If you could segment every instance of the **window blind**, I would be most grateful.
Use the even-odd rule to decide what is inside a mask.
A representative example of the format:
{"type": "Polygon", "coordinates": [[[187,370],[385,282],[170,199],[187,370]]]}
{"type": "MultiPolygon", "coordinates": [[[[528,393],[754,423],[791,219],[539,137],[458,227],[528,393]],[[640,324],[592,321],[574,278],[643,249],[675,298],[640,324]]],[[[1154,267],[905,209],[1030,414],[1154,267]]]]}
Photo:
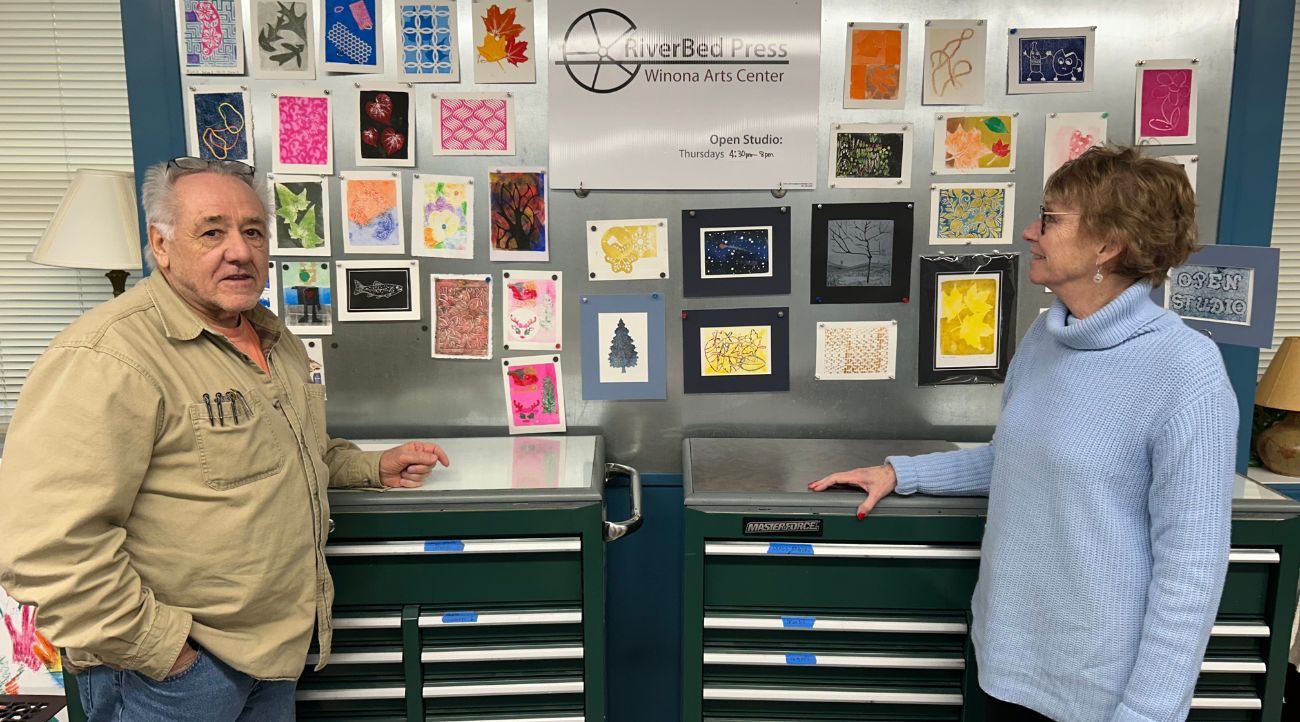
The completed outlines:
{"type": "Polygon", "coordinates": [[[53,268],[26,261],[58,205],[75,170],[85,167],[132,171],[132,157],[119,0],[25,0],[20,3],[0,3],[0,191],[0,438],[5,433],[26,374],[52,338],[83,312],[111,298],[111,287],[100,271],[53,268]]]}
{"type": "Polygon", "coordinates": [[[1300,335],[1300,45],[1293,40],[1300,32],[1300,14],[1297,13],[1293,34],[1284,118],[1271,245],[1280,249],[1280,266],[1276,321],[1272,348],[1261,350],[1259,373],[1264,373],[1283,337],[1300,335]]]}

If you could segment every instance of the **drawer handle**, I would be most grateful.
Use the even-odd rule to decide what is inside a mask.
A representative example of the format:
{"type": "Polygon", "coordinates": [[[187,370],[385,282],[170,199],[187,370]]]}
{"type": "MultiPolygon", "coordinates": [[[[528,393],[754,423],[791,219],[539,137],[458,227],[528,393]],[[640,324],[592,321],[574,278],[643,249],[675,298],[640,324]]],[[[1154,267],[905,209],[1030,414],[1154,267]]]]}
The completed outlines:
{"type": "Polygon", "coordinates": [[[817,665],[817,655],[807,653],[785,653],[786,665],[817,665]]]}
{"type": "Polygon", "coordinates": [[[428,685],[423,688],[423,697],[429,698],[508,696],[531,694],[567,694],[583,692],[583,681],[571,682],[491,684],[465,685],[428,685]]]}
{"type": "Polygon", "coordinates": [[[1238,563],[1252,563],[1275,564],[1280,563],[1280,554],[1274,550],[1268,549],[1231,549],[1228,561],[1238,563]]]}
{"type": "Polygon", "coordinates": [[[1267,625],[1257,624],[1242,624],[1236,625],[1229,624],[1225,625],[1213,625],[1211,635],[1217,637],[1253,637],[1266,638],[1272,635],[1270,629],[1267,625]]]}
{"type": "Polygon", "coordinates": [[[447,553],[462,552],[466,549],[464,542],[460,540],[429,540],[424,542],[424,551],[428,553],[447,553]]]}
{"type": "Polygon", "coordinates": [[[615,541],[628,535],[640,528],[643,522],[642,509],[642,486],[639,471],[633,467],[614,463],[605,463],[605,481],[607,486],[612,475],[624,475],[629,477],[631,496],[631,515],[627,520],[620,522],[604,521],[604,541],[609,542],[615,541]]]}
{"type": "Polygon", "coordinates": [[[816,617],[788,617],[784,616],[781,618],[782,628],[812,629],[816,623],[816,617]]]}
{"type": "Polygon", "coordinates": [[[1227,698],[1193,697],[1191,705],[1191,709],[1215,709],[1238,710],[1262,710],[1262,702],[1257,698],[1227,698]]]}
{"type": "Polygon", "coordinates": [[[836,690],[736,688],[704,688],[703,699],[722,700],[744,700],[790,702],[822,702],[951,705],[962,705],[962,694],[954,693],[863,692],[836,690]]]}
{"type": "Polygon", "coordinates": [[[577,552],[581,551],[581,541],[575,537],[550,538],[476,539],[377,542],[327,545],[325,552],[327,557],[345,557],[436,554],[509,554],[577,552]]]}
{"type": "Polygon", "coordinates": [[[965,623],[953,622],[873,619],[821,618],[806,616],[758,617],[719,617],[705,616],[704,629],[799,629],[825,631],[951,634],[964,634],[968,631],[965,623]]]}
{"type": "Polygon", "coordinates": [[[441,615],[441,620],[443,624],[468,624],[477,623],[479,619],[479,613],[471,611],[463,611],[459,612],[448,612],[441,615]]]}
{"type": "Polygon", "coordinates": [[[341,689],[298,690],[295,696],[298,701],[321,701],[364,700],[399,699],[405,698],[405,688],[365,688],[341,689]]]}
{"type": "Polygon", "coordinates": [[[758,542],[706,542],[705,555],[738,556],[765,556],[771,554],[785,554],[822,557],[847,558],[914,559],[962,559],[979,560],[981,551],[977,548],[948,547],[925,545],[905,545],[826,543],[802,544],[758,542]],[[774,547],[779,551],[772,551],[774,547]]]}

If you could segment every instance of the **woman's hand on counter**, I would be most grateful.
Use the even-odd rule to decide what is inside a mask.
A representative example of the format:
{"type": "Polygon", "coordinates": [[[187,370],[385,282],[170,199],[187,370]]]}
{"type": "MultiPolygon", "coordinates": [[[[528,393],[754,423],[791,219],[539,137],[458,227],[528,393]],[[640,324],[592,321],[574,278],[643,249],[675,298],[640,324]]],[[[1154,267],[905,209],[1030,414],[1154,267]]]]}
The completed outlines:
{"type": "Polygon", "coordinates": [[[893,467],[887,463],[879,466],[865,467],[830,474],[807,485],[811,491],[823,491],[835,485],[856,486],[866,492],[867,498],[858,506],[857,519],[862,520],[882,498],[893,492],[897,485],[897,478],[893,467]]]}

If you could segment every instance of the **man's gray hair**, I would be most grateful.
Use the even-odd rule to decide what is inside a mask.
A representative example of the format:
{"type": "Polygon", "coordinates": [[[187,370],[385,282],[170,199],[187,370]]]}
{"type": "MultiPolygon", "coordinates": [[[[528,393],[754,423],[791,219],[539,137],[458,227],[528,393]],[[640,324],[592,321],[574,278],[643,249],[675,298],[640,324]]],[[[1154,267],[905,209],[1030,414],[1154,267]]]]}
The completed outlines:
{"type": "MultiPolygon", "coordinates": [[[[156,227],[168,241],[174,240],[177,209],[174,194],[175,183],[182,177],[199,173],[212,173],[234,177],[247,185],[254,193],[262,207],[263,218],[267,217],[267,208],[261,192],[254,184],[252,175],[240,173],[236,166],[215,162],[202,169],[183,168],[167,161],[152,164],[147,170],[141,188],[141,202],[145,215],[146,225],[156,227]]],[[[150,246],[146,245],[144,261],[150,272],[157,270],[157,261],[150,246]]]]}

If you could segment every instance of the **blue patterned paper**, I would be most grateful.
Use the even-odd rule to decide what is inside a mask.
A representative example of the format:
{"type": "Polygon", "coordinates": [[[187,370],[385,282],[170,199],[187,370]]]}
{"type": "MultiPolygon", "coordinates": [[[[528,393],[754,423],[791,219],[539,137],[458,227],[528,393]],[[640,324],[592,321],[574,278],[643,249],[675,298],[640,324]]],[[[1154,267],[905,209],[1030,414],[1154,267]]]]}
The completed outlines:
{"type": "Polygon", "coordinates": [[[403,5],[400,9],[400,39],[402,51],[402,68],[405,73],[435,76],[451,76],[454,70],[453,26],[455,22],[455,7],[449,4],[427,3],[403,5]]]}
{"type": "Polygon", "coordinates": [[[242,92],[194,93],[194,115],[197,140],[197,156],[206,160],[232,160],[245,161],[249,160],[248,136],[250,126],[242,92]]]}
{"type": "Polygon", "coordinates": [[[378,66],[377,15],[376,0],[325,0],[324,34],[325,61],[329,63],[362,67],[378,66]]]}
{"type": "Polygon", "coordinates": [[[1086,36],[1066,36],[1062,37],[1027,37],[1017,38],[1019,53],[1019,80],[1021,84],[1080,84],[1085,82],[1086,36]]]}

